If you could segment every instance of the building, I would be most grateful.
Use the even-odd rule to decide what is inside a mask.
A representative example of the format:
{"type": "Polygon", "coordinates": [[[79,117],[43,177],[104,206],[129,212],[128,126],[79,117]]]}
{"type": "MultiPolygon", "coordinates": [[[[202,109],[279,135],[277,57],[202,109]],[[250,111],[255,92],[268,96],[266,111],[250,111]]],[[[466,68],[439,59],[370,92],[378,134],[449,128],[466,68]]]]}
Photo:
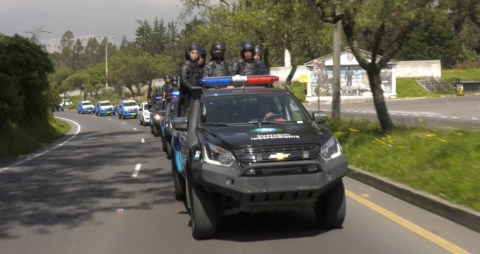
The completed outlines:
{"type": "MultiPolygon", "coordinates": [[[[365,70],[361,67],[350,49],[342,51],[340,56],[341,62],[340,80],[341,84],[341,93],[342,99],[372,97],[368,76],[365,70]]],[[[307,83],[307,92],[306,97],[307,101],[316,101],[319,96],[327,100],[331,100],[333,89],[333,53],[325,56],[312,60],[304,64],[307,69],[308,82],[307,83]]],[[[392,60],[387,63],[387,67],[382,70],[380,75],[382,82],[382,87],[385,98],[396,98],[396,71],[397,61],[392,60]]],[[[371,60],[371,53],[366,51],[360,51],[367,60],[371,60]]],[[[378,55],[378,60],[382,57],[378,55]]]]}

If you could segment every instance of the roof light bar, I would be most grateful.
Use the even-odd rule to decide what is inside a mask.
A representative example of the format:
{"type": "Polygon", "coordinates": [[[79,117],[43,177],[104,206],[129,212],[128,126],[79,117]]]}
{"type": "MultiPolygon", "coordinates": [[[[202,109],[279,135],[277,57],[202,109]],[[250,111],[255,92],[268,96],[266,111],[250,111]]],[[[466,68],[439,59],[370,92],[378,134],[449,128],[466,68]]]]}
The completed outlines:
{"type": "Polygon", "coordinates": [[[172,93],[171,91],[171,96],[179,96],[179,91],[173,91],[172,93]]]}
{"type": "Polygon", "coordinates": [[[255,84],[267,84],[272,83],[279,80],[279,76],[272,76],[268,75],[260,76],[243,76],[237,75],[232,77],[215,77],[203,78],[198,81],[198,84],[202,86],[221,86],[234,85],[255,84]]]}

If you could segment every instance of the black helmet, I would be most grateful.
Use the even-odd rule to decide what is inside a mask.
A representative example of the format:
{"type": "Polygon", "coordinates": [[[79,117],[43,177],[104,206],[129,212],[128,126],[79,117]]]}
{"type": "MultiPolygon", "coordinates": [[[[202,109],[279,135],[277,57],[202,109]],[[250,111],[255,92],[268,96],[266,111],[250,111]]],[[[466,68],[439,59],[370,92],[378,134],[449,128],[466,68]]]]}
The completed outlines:
{"type": "Polygon", "coordinates": [[[156,88],[156,93],[162,92],[161,91],[161,89],[160,88],[156,88]]]}
{"type": "Polygon", "coordinates": [[[254,55],[258,55],[262,60],[264,53],[263,48],[259,46],[255,46],[255,50],[254,55]]]}
{"type": "Polygon", "coordinates": [[[173,81],[177,81],[178,84],[178,76],[177,75],[173,75],[172,82],[173,84],[173,81]]]}
{"type": "Polygon", "coordinates": [[[171,81],[171,76],[168,74],[167,73],[164,77],[164,79],[165,83],[167,79],[170,79],[171,81]]]}
{"type": "Polygon", "coordinates": [[[194,43],[190,45],[186,48],[185,53],[185,59],[187,60],[191,60],[190,57],[190,52],[194,50],[197,51],[200,55],[201,53],[202,48],[198,45],[194,43]]]}
{"type": "Polygon", "coordinates": [[[224,43],[222,42],[216,42],[211,46],[210,55],[211,53],[211,58],[214,59],[222,60],[224,59],[224,55],[226,51],[226,48],[224,43]],[[214,52],[217,50],[221,50],[223,52],[217,54],[214,52]]]}
{"type": "Polygon", "coordinates": [[[249,41],[245,41],[241,43],[240,48],[241,48],[240,51],[240,56],[243,60],[244,58],[244,50],[252,50],[252,53],[255,49],[255,44],[253,42],[249,41]]]}
{"type": "Polygon", "coordinates": [[[199,56],[204,58],[205,60],[206,56],[206,50],[203,48],[202,47],[199,53],[199,56]]]}

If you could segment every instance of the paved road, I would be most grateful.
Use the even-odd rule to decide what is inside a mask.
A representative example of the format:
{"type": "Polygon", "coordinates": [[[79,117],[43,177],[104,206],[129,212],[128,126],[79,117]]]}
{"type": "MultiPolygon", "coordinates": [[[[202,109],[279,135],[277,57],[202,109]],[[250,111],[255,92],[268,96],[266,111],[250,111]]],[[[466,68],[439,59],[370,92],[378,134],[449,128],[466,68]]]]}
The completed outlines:
{"type": "MultiPolygon", "coordinates": [[[[464,96],[422,99],[403,99],[387,100],[387,107],[394,122],[399,124],[434,127],[471,129],[476,130],[480,130],[480,96],[476,95],[464,96]],[[422,122],[417,120],[422,118],[422,122]]],[[[341,112],[344,116],[358,118],[370,119],[374,120],[378,119],[374,107],[373,102],[365,102],[353,103],[343,102],[341,105],[341,112]]],[[[331,104],[325,104],[321,103],[321,110],[331,111],[331,104]]],[[[305,106],[311,110],[317,110],[319,106],[315,105],[305,106]]]]}
{"type": "Polygon", "coordinates": [[[170,163],[160,149],[159,139],[152,136],[148,127],[139,126],[137,119],[120,120],[115,117],[96,117],[92,115],[78,115],[74,112],[56,112],[56,116],[67,118],[77,122],[81,128],[76,136],[72,138],[77,129],[74,123],[70,134],[57,143],[69,141],[54,149],[55,145],[38,152],[43,154],[6,169],[9,164],[0,165],[0,253],[16,254],[43,253],[113,253],[301,253],[480,253],[480,234],[385,194],[351,179],[345,178],[348,197],[347,202],[347,218],[343,229],[324,232],[317,230],[314,225],[314,217],[312,211],[298,211],[256,214],[241,214],[220,218],[218,236],[215,240],[197,241],[192,238],[189,223],[190,219],[183,205],[173,199],[173,186],[170,174],[170,163]],[[139,169],[137,177],[132,177],[135,168],[139,169]],[[119,215],[118,209],[125,209],[119,215]]]}

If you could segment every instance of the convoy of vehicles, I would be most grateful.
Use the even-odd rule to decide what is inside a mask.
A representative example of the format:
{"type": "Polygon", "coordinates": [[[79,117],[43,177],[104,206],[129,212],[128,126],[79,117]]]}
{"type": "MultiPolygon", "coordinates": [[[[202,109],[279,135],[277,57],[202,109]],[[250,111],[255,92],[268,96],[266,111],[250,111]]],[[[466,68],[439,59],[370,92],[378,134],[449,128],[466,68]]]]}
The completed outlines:
{"type": "MultiPolygon", "coordinates": [[[[191,217],[192,236],[196,239],[205,239],[215,237],[218,217],[241,212],[252,213],[296,209],[313,209],[319,228],[340,228],[344,222],[346,211],[345,192],[342,179],[347,173],[347,159],[338,141],[332,133],[321,125],[328,119],[324,112],[314,112],[310,115],[302,104],[288,91],[268,87],[279,77],[271,76],[233,76],[235,77],[204,78],[199,80],[199,86],[192,89],[188,108],[178,117],[178,91],[166,95],[166,99],[156,98],[150,109],[148,102],[144,102],[139,106],[134,100],[122,100],[117,108],[118,118],[135,117],[139,116],[140,125],[150,124],[152,134],[156,137],[160,136],[163,150],[171,161],[171,167],[174,186],[174,195],[177,200],[183,201],[191,217]]],[[[115,114],[114,106],[108,101],[97,102],[96,107],[89,101],[81,101],[77,106],[78,113],[115,114]]]]}

